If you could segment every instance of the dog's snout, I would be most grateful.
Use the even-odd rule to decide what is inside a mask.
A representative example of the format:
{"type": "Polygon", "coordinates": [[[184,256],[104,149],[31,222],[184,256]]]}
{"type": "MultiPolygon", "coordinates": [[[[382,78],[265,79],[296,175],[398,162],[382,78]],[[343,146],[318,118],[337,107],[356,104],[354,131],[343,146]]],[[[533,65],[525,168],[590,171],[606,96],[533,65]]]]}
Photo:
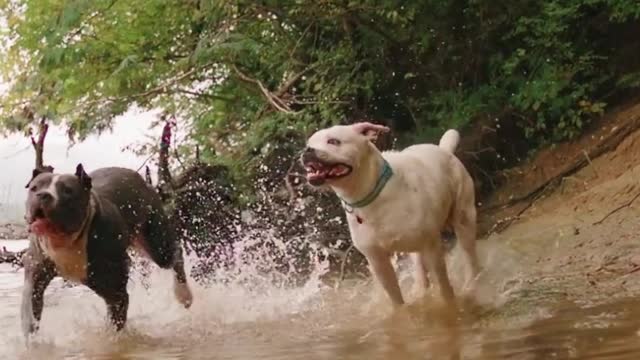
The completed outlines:
{"type": "Polygon", "coordinates": [[[306,147],[303,152],[301,158],[303,162],[312,161],[315,159],[316,159],[316,154],[315,149],[314,149],[311,147],[306,147]]]}
{"type": "Polygon", "coordinates": [[[39,201],[44,204],[47,204],[52,202],[54,198],[53,197],[49,192],[41,192],[36,195],[39,201]]]}

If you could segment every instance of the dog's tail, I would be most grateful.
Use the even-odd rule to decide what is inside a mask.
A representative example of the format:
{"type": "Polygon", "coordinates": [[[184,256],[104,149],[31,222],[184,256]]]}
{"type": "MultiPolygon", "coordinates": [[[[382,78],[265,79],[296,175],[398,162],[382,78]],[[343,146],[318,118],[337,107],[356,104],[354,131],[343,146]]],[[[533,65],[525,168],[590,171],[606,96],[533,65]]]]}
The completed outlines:
{"type": "Polygon", "coordinates": [[[454,129],[450,129],[445,132],[441,138],[439,143],[439,147],[449,152],[454,153],[457,148],[460,141],[460,135],[458,131],[454,129]]]}

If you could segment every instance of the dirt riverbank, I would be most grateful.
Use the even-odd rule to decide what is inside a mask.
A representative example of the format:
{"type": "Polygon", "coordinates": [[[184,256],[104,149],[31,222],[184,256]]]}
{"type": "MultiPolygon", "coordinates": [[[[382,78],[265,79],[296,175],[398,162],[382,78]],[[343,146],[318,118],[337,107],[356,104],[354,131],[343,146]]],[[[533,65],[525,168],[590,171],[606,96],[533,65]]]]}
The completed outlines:
{"type": "Polygon", "coordinates": [[[505,175],[509,180],[504,187],[498,190],[481,208],[481,231],[485,232],[485,239],[505,244],[522,254],[525,283],[521,295],[512,305],[518,307],[543,301],[578,303],[584,302],[595,303],[633,297],[640,294],[640,115],[640,104],[632,104],[612,112],[577,140],[545,149],[521,166],[510,170],[505,175]]]}

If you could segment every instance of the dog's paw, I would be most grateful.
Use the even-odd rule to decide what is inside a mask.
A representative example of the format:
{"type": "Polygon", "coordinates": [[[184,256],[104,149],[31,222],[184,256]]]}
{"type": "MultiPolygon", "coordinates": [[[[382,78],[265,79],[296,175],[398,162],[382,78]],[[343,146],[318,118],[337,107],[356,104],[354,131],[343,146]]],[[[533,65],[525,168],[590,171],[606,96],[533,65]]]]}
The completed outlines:
{"type": "Polygon", "coordinates": [[[29,342],[30,338],[38,332],[39,328],[39,322],[32,318],[32,319],[27,322],[23,322],[22,325],[23,336],[25,340],[25,341],[29,342]]]}
{"type": "Polygon", "coordinates": [[[188,309],[192,304],[193,300],[193,296],[189,286],[187,283],[176,282],[174,284],[174,293],[177,299],[184,307],[188,309]]]}
{"type": "Polygon", "coordinates": [[[476,277],[477,278],[473,278],[466,280],[462,288],[462,293],[466,296],[473,296],[477,293],[478,289],[478,278],[476,277]]]}

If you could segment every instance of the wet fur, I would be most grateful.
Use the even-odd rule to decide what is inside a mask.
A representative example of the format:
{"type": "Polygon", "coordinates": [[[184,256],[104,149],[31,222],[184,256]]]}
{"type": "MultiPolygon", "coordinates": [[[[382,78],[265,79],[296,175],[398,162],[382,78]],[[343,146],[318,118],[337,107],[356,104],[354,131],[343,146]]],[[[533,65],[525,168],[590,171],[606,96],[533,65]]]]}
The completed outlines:
{"type": "MultiPolygon", "coordinates": [[[[48,237],[32,235],[29,249],[22,258],[25,268],[25,284],[23,292],[22,313],[23,331],[27,334],[36,331],[42,314],[44,290],[56,275],[85,285],[105,300],[110,318],[116,329],[122,329],[126,323],[129,300],[127,288],[130,261],[126,249],[133,244],[134,240],[144,248],[146,254],[163,269],[172,268],[174,272],[174,289],[179,301],[189,308],[192,298],[187,282],[181,250],[175,232],[163,210],[159,196],[152,190],[136,172],[119,168],[103,168],[88,175],[92,181],[89,205],[85,214],[86,218],[76,222],[81,228],[69,235],[64,249],[47,249],[48,237]],[[75,269],[84,268],[84,272],[64,271],[70,266],[75,269]]],[[[31,215],[29,209],[37,208],[35,197],[30,195],[27,206],[28,210],[27,217],[31,215]]],[[[77,228],[69,224],[68,228],[77,228]]]]}
{"type": "Polygon", "coordinates": [[[395,305],[403,305],[404,301],[390,257],[395,252],[411,253],[416,266],[416,283],[425,290],[430,286],[429,274],[433,273],[437,278],[443,298],[452,305],[454,296],[447,272],[444,256],[445,250],[442,234],[453,229],[457,241],[461,244],[469,262],[468,281],[475,279],[480,270],[475,247],[476,235],[476,214],[473,181],[462,164],[453,153],[459,141],[459,134],[454,130],[447,131],[440,141],[440,145],[422,144],[411,146],[402,151],[391,151],[380,153],[371,141],[379,131],[389,130],[378,125],[361,123],[349,126],[336,126],[318,131],[308,139],[306,152],[314,151],[314,157],[328,163],[341,162],[353,167],[352,173],[348,177],[327,180],[326,184],[343,199],[351,203],[361,200],[374,188],[383,165],[384,158],[395,172],[377,198],[370,204],[361,208],[347,210],[347,219],[354,246],[365,255],[376,278],[380,282],[395,305]],[[337,139],[340,146],[332,145],[337,142],[328,139],[337,139]]]}

